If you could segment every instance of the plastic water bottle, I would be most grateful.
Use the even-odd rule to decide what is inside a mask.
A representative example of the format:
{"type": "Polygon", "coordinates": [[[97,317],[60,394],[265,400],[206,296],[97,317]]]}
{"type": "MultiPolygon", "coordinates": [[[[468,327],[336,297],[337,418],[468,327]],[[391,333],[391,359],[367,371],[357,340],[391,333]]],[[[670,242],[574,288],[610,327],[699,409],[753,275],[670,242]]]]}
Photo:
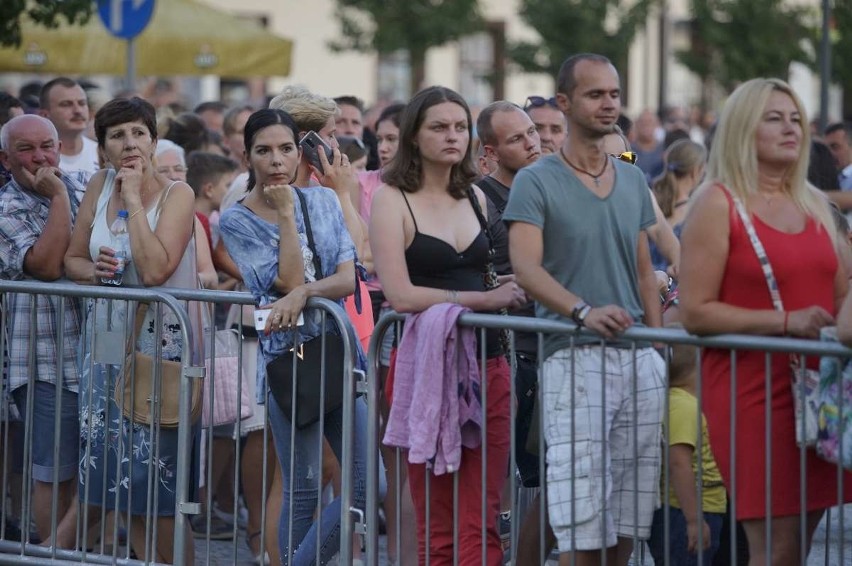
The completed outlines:
{"type": "Polygon", "coordinates": [[[118,263],[115,268],[114,274],[112,278],[102,278],[103,283],[111,285],[120,286],[123,281],[123,276],[130,253],[130,243],[128,227],[128,212],[125,210],[120,210],[116,219],[110,226],[111,239],[110,246],[115,252],[114,256],[118,263]]]}

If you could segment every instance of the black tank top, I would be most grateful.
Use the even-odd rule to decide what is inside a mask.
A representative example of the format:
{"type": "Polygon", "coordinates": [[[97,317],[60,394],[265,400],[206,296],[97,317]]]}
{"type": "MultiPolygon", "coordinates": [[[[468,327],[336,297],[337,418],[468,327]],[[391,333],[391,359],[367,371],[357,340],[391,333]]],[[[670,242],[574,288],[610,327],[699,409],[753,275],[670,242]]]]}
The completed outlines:
{"type": "MultiPolygon", "coordinates": [[[[405,251],[405,259],[412,285],[448,290],[486,292],[483,274],[489,259],[489,244],[487,235],[482,229],[466,249],[460,252],[444,240],[420,232],[413,212],[404,191],[401,191],[413,221],[415,229],[414,238],[405,251]]],[[[502,354],[502,347],[499,341],[499,331],[487,330],[486,334],[487,344],[487,357],[494,357],[502,354]]],[[[477,342],[481,333],[477,332],[477,342]]]]}

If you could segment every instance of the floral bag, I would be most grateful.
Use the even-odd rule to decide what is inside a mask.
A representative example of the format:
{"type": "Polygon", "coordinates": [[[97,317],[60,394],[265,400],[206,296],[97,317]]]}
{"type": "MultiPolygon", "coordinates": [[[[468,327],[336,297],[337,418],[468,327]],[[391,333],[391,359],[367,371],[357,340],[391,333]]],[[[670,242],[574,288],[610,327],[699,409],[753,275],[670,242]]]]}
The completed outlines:
{"type": "MultiPolygon", "coordinates": [[[[823,357],[820,364],[820,371],[818,421],[818,432],[816,446],[816,451],[821,458],[834,463],[840,463],[844,468],[852,470],[852,360],[829,357],[823,357]]],[[[836,327],[822,328],[821,337],[823,341],[837,341],[836,327]]]]}

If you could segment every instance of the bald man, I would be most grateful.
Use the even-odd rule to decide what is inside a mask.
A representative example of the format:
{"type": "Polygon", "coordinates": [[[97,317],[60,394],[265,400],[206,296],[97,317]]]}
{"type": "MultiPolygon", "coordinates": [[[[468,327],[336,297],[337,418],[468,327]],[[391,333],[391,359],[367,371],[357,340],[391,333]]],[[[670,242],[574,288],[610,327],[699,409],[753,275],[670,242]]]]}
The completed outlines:
{"type": "MultiPolygon", "coordinates": [[[[79,463],[80,434],[77,397],[78,385],[77,354],[82,318],[79,300],[52,296],[15,293],[7,295],[8,362],[8,389],[21,414],[32,426],[33,513],[37,530],[43,544],[73,549],[76,530],[76,473],[79,463]],[[54,539],[51,531],[52,481],[57,467],[59,480],[57,505],[58,529],[54,539]],[[60,422],[59,436],[54,434],[54,421],[58,411],[60,422]],[[59,460],[54,462],[54,446],[59,446],[59,460]],[[34,367],[30,368],[30,356],[34,352],[34,367]],[[27,397],[32,397],[32,409],[28,408],[27,397]],[[61,391],[57,392],[56,382],[61,382],[61,391]],[[58,343],[61,330],[64,342],[58,343]]],[[[0,191],[0,279],[54,281],[64,275],[63,261],[80,201],[78,195],[83,190],[76,181],[59,170],[60,143],[57,130],[50,120],[36,115],[24,115],[13,118],[0,129],[0,160],[13,177],[0,191]]]]}

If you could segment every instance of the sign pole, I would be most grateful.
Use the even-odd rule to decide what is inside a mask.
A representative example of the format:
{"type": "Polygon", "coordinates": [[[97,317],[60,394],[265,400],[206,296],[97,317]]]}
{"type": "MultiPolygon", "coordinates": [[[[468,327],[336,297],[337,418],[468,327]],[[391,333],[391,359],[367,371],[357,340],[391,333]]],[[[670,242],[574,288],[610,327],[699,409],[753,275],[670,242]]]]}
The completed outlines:
{"type": "Polygon", "coordinates": [[[136,70],[136,50],[135,37],[143,31],[151,20],[154,12],[155,0],[98,0],[97,4],[99,17],[110,34],[127,41],[126,48],[126,88],[131,91],[135,90],[136,70]]]}
{"type": "Polygon", "coordinates": [[[127,72],[126,79],[126,89],[129,91],[135,91],[136,65],[136,47],[134,38],[127,39],[126,62],[126,68],[127,72]]]}

